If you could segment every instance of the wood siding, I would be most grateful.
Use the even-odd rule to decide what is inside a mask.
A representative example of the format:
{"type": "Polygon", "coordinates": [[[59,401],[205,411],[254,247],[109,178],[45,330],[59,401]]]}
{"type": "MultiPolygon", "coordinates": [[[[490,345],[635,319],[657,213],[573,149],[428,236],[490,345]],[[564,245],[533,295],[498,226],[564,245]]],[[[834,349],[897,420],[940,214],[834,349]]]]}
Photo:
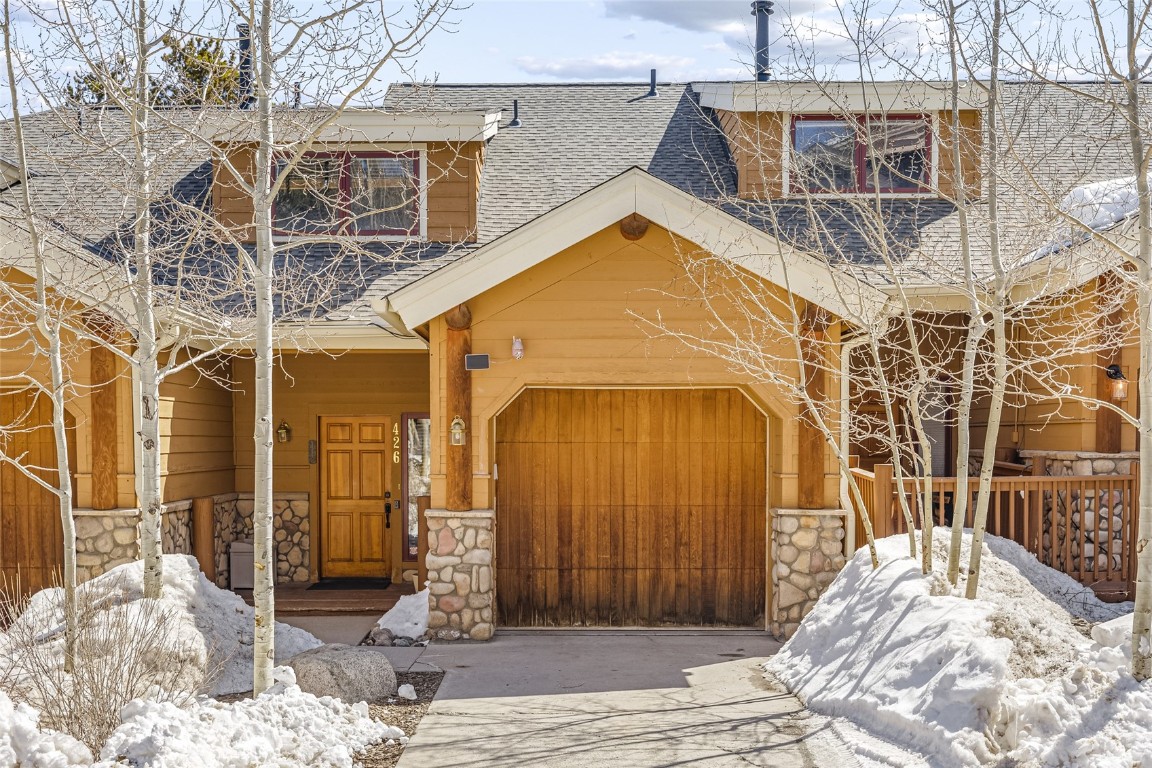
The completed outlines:
{"type": "Polygon", "coordinates": [[[166,502],[227,493],[234,491],[232,394],[227,387],[189,367],[165,379],[160,386],[160,409],[162,498],[166,502]]]}
{"type": "MultiPolygon", "coordinates": [[[[480,181],[485,147],[484,142],[438,143],[429,144],[426,151],[427,167],[427,240],[434,242],[458,242],[475,240],[480,181]]],[[[253,210],[251,198],[224,163],[216,161],[211,203],[221,225],[231,230],[235,238],[249,243],[254,237],[252,230],[253,210]]],[[[254,172],[255,145],[245,144],[226,148],[228,160],[248,185],[252,182],[254,172]]],[[[328,148],[341,151],[344,147],[328,148]]],[[[379,149],[395,149],[390,146],[379,149]]]]}
{"type": "Polygon", "coordinates": [[[939,113],[939,134],[938,149],[939,163],[938,188],[942,197],[956,200],[961,190],[958,180],[963,180],[963,189],[967,191],[970,199],[980,196],[981,184],[982,131],[983,124],[980,112],[976,110],[959,110],[960,131],[957,140],[953,131],[953,114],[950,110],[939,113]],[[960,148],[962,176],[958,176],[955,169],[954,152],[958,143],[960,148]]]}
{"type": "Polygon", "coordinates": [[[496,556],[498,621],[502,626],[688,625],[753,625],[763,619],[765,582],[766,418],[745,396],[735,389],[527,389],[495,421],[496,458],[501,471],[497,487],[499,526],[496,556]]]}

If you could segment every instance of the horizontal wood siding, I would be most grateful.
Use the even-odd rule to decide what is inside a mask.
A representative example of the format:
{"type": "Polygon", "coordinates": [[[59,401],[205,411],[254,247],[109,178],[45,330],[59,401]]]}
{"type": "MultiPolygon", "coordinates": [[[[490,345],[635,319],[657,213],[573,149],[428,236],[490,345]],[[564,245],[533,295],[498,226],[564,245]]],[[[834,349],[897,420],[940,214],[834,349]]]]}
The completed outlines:
{"type": "Polygon", "coordinates": [[[737,390],[528,389],[496,421],[496,454],[501,473],[497,483],[499,531],[496,554],[498,622],[505,626],[753,625],[763,619],[765,579],[766,418],[737,390]]]}
{"type": "Polygon", "coordinates": [[[171,376],[161,383],[159,405],[162,448],[161,466],[164,502],[232,492],[234,488],[232,393],[228,388],[190,367],[171,376]]]}

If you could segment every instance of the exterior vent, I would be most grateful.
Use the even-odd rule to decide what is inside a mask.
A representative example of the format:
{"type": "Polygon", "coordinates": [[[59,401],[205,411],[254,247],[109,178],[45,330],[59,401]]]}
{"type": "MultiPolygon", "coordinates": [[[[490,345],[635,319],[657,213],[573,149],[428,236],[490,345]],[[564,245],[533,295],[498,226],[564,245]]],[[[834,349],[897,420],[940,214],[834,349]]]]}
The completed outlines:
{"type": "Polygon", "coordinates": [[[755,68],[756,80],[760,82],[767,82],[771,76],[769,56],[769,18],[773,13],[773,3],[768,0],[755,0],[752,4],[752,14],[755,18],[756,31],[755,50],[755,68]]]}

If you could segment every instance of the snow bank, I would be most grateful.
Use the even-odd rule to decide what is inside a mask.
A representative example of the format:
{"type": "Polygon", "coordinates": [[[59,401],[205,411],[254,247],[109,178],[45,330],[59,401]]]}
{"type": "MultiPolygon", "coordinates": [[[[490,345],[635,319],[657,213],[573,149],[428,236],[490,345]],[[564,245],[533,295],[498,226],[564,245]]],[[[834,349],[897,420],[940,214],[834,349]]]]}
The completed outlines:
{"type": "MultiPolygon", "coordinates": [[[[252,690],[253,610],[236,594],[216,587],[200,572],[195,558],[181,555],[164,555],[164,586],[161,598],[154,605],[144,601],[142,589],[143,563],[139,561],[119,566],[79,587],[78,604],[98,608],[92,621],[113,621],[117,612],[147,616],[149,611],[161,610],[173,619],[168,661],[218,672],[214,695],[232,694],[252,690]]],[[[52,589],[34,595],[27,610],[18,620],[21,635],[28,636],[29,630],[46,638],[45,652],[53,655],[59,664],[63,664],[63,626],[62,590],[52,589]]],[[[276,623],[276,661],[282,661],[296,654],[322,644],[317,638],[298,628],[276,623]]],[[[0,654],[4,654],[4,636],[0,632],[0,654]]]]}
{"type": "MultiPolygon", "coordinates": [[[[866,551],[861,551],[840,574],[793,637],[766,667],[817,712],[846,717],[869,732],[931,755],[930,763],[941,765],[981,765],[1006,760],[1032,765],[1081,765],[1105,768],[1152,764],[1152,685],[1138,685],[1126,671],[1127,653],[1119,626],[1099,635],[1121,643],[1113,648],[1088,639],[1089,622],[1106,621],[1128,607],[1105,605],[1071,579],[1039,564],[1029,553],[1011,542],[989,536],[982,558],[981,600],[968,601],[955,594],[938,573],[925,577],[907,553],[907,537],[894,537],[877,542],[883,566],[873,571],[866,551]]],[[[934,543],[937,564],[945,563],[949,530],[940,529],[934,543]]],[[[967,563],[968,536],[962,560],[967,563]]]]}
{"type": "Polygon", "coordinates": [[[367,704],[349,705],[329,697],[318,698],[299,689],[289,667],[276,669],[278,684],[261,696],[228,704],[203,698],[184,710],[169,703],[137,700],[124,709],[125,720],[104,746],[97,768],[109,768],[127,763],[145,768],[207,768],[235,766],[275,765],[279,768],[351,768],[353,753],[382,740],[406,738],[401,730],[370,719],[367,704]]]}
{"type": "Polygon", "coordinates": [[[404,595],[400,597],[395,605],[378,620],[376,626],[382,628],[390,630],[395,637],[404,637],[419,639],[427,632],[429,616],[429,591],[427,588],[412,595],[404,595]]]}
{"type": "Polygon", "coordinates": [[[66,734],[40,729],[38,723],[39,714],[25,705],[15,705],[4,693],[0,691],[0,768],[64,768],[74,766],[89,766],[93,758],[87,747],[66,734]]]}

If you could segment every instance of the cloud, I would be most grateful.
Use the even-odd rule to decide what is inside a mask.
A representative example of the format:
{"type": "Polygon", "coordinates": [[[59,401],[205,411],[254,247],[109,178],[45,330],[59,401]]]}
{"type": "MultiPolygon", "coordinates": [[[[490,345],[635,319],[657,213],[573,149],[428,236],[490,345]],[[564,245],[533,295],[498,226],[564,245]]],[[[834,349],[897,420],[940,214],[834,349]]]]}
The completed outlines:
{"type": "Polygon", "coordinates": [[[637,33],[634,31],[630,31],[623,35],[623,39],[628,40],[632,40],[637,38],[637,33]]]}
{"type": "Polygon", "coordinates": [[[533,75],[545,75],[566,80],[605,80],[609,79],[642,80],[651,68],[656,68],[662,80],[669,79],[664,73],[682,72],[691,70],[696,61],[692,58],[654,54],[623,52],[611,52],[593,56],[561,59],[547,59],[535,57],[522,57],[515,60],[515,65],[523,72],[533,75]]]}
{"type": "Polygon", "coordinates": [[[606,17],[634,20],[656,21],[684,30],[696,32],[732,32],[746,25],[744,15],[748,17],[747,24],[751,23],[750,3],[745,0],[604,0],[606,17]]]}

